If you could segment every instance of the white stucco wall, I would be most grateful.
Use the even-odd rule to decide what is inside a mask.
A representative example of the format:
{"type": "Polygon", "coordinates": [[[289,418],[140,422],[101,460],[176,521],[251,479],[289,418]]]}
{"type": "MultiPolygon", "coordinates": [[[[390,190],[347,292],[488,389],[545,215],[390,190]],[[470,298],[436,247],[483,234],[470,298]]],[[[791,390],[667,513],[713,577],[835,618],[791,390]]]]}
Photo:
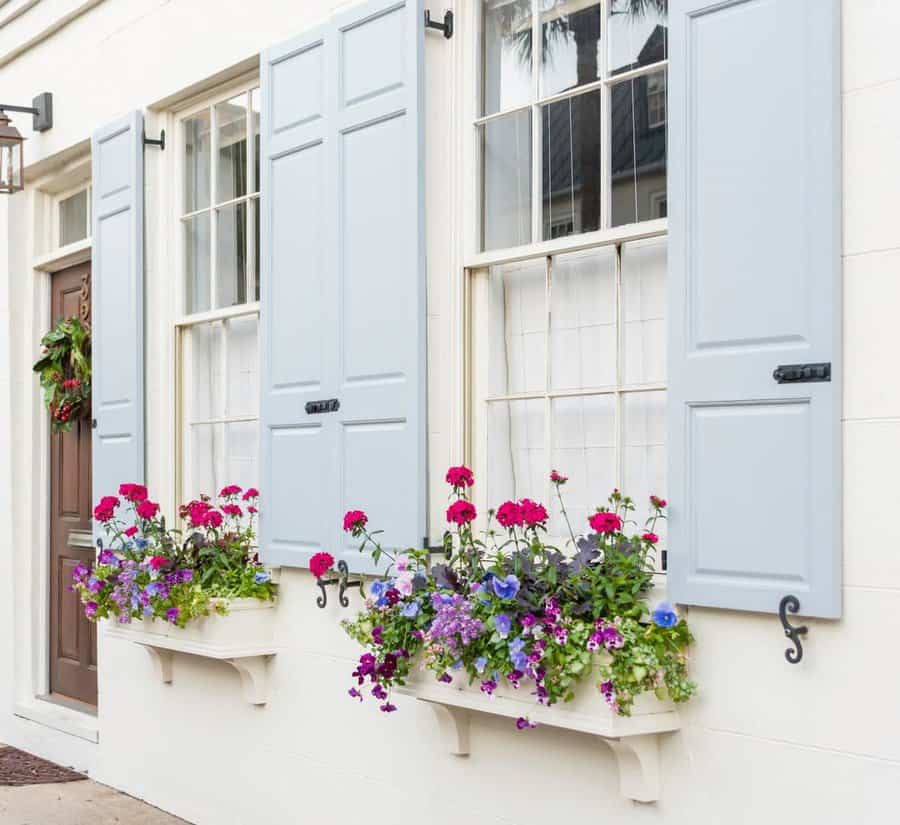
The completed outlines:
{"type": "MultiPolygon", "coordinates": [[[[42,607],[31,586],[34,524],[42,481],[32,468],[36,387],[30,372],[39,302],[24,244],[31,243],[26,196],[0,202],[0,388],[0,478],[0,738],[91,770],[94,777],[199,823],[393,823],[412,811],[417,820],[522,825],[548,820],[629,823],[886,823],[895,820],[900,772],[900,717],[895,704],[900,665],[893,651],[900,627],[900,525],[894,514],[895,468],[900,462],[900,380],[891,357],[900,347],[900,225],[895,216],[900,197],[900,5],[890,0],[843,0],[845,388],[844,407],[844,616],[839,622],[811,621],[804,662],[794,668],[783,661],[784,640],[776,617],[691,608],[689,618],[697,640],[692,666],[701,694],[681,712],[685,727],[662,744],[662,801],[645,807],[622,799],[612,753],[589,737],[544,729],[518,734],[506,719],[478,718],[472,728],[472,756],[461,759],[447,755],[430,711],[399,697],[400,712],[388,717],[345,696],[357,649],[339,630],[340,608],[316,609],[311,575],[300,571],[283,571],[277,642],[285,647],[272,664],[272,696],[263,709],[242,702],[236,673],[225,666],[181,656],[172,686],[158,683],[146,652],[130,643],[106,640],[101,646],[99,744],[12,715],[34,680],[30,634],[42,607]]],[[[53,155],[85,141],[92,129],[125,110],[164,102],[325,16],[330,0],[231,2],[208,0],[106,0],[0,69],[2,95],[28,98],[46,88],[55,92],[56,126],[28,144],[28,161],[53,155]]],[[[452,81],[462,73],[460,42],[435,37],[427,45],[428,110],[429,424],[435,513],[446,499],[439,472],[461,453],[452,320],[459,260],[457,196],[469,171],[458,167],[452,81]]],[[[164,500],[171,495],[168,328],[152,319],[163,317],[172,288],[160,233],[166,222],[167,156],[148,154],[148,347],[163,356],[148,371],[148,481],[164,500]]],[[[735,529],[755,529],[766,515],[756,513],[735,529]]]]}

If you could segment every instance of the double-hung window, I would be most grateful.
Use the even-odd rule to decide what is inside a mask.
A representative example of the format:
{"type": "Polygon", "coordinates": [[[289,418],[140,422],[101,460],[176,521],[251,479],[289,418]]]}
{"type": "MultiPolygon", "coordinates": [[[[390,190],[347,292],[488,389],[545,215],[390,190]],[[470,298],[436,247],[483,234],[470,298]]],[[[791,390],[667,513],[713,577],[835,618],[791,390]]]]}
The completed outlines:
{"type": "MultiPolygon", "coordinates": [[[[481,5],[480,70],[481,111],[475,121],[479,159],[480,231],[470,265],[471,456],[486,488],[482,506],[524,496],[551,498],[550,469],[570,476],[564,492],[576,531],[586,529],[585,517],[617,487],[640,502],[639,517],[646,514],[645,500],[652,493],[665,494],[666,350],[666,255],[665,218],[667,1],[663,0],[484,0],[481,5]]],[[[550,534],[561,538],[568,533],[554,506],[550,534]]]]}
{"type": "Polygon", "coordinates": [[[177,144],[180,184],[179,256],[181,263],[180,316],[176,324],[179,369],[178,436],[180,473],[178,494],[183,498],[215,492],[228,482],[246,486],[257,485],[259,396],[258,379],[259,257],[259,89],[249,86],[195,106],[179,118],[177,144]]]}

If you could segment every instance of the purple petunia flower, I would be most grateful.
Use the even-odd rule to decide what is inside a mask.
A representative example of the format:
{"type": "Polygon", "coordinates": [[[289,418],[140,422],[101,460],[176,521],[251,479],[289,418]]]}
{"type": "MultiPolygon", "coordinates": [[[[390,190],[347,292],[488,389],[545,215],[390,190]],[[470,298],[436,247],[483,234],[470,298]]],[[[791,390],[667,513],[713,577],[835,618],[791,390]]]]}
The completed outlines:
{"type": "Polygon", "coordinates": [[[481,685],[480,690],[490,696],[492,696],[497,688],[497,682],[492,679],[482,681],[481,685]]]}
{"type": "Polygon", "coordinates": [[[516,721],[516,726],[518,730],[528,729],[532,729],[537,727],[536,723],[532,722],[525,717],[519,717],[516,721]]]}
{"type": "Polygon", "coordinates": [[[382,685],[376,683],[373,687],[371,691],[372,695],[377,699],[384,701],[388,698],[387,692],[382,685]]]}
{"type": "Polygon", "coordinates": [[[102,565],[110,565],[117,564],[117,558],[115,554],[112,550],[106,548],[101,550],[98,556],[98,563],[102,565]]]}
{"type": "Polygon", "coordinates": [[[348,691],[348,695],[353,698],[357,698],[361,703],[363,700],[363,696],[355,687],[351,687],[348,691]]]}
{"type": "Polygon", "coordinates": [[[180,613],[180,609],[175,607],[166,610],[166,620],[174,625],[176,623],[180,613]]]}
{"type": "Polygon", "coordinates": [[[495,577],[491,582],[494,593],[501,599],[511,599],[515,597],[519,591],[520,587],[520,583],[518,577],[513,574],[509,574],[505,578],[501,579],[495,577]]]}
{"type": "Polygon", "coordinates": [[[452,683],[452,676],[446,672],[437,677],[437,681],[444,683],[452,683]]]}
{"type": "Polygon", "coordinates": [[[502,638],[506,638],[509,634],[511,627],[511,620],[509,616],[505,614],[498,614],[494,616],[495,626],[499,636],[502,638]]]}
{"type": "Polygon", "coordinates": [[[393,712],[397,710],[396,706],[388,702],[387,702],[379,706],[381,711],[387,713],[393,712]]]}
{"type": "Polygon", "coordinates": [[[677,615],[671,603],[663,601],[659,603],[652,614],[652,619],[655,624],[662,628],[670,628],[676,625],[678,621],[677,615]]]}
{"type": "Polygon", "coordinates": [[[98,609],[98,605],[95,601],[91,601],[86,603],[84,609],[86,618],[93,619],[96,615],[98,609]]]}

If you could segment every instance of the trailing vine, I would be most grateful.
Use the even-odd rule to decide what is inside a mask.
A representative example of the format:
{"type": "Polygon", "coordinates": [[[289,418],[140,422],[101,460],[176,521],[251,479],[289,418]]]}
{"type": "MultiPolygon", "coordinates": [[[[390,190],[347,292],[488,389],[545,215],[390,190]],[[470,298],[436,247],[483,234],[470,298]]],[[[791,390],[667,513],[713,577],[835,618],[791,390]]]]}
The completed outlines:
{"type": "Polygon", "coordinates": [[[44,396],[44,402],[51,415],[53,433],[70,431],[74,422],[90,412],[91,378],[90,353],[90,330],[77,318],[70,316],[58,321],[55,327],[42,338],[41,343],[43,348],[41,358],[33,365],[33,370],[39,374],[44,396]]]}

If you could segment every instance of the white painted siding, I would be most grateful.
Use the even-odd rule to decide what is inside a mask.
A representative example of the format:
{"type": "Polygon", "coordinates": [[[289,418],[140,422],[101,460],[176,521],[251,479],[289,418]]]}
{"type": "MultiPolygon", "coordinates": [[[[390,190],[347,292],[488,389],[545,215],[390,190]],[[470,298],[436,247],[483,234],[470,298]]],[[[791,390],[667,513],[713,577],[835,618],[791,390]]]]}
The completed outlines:
{"type": "MultiPolygon", "coordinates": [[[[900,379],[892,357],[900,348],[900,225],[895,216],[900,197],[900,7],[890,0],[844,0],[844,215],[845,373],[844,616],[839,622],[811,621],[802,665],[792,668],[782,658],[785,641],[775,617],[692,608],[693,670],[702,691],[682,713],[686,728],[663,741],[661,802],[638,807],[620,797],[613,755],[588,737],[542,729],[518,734],[504,719],[476,719],[469,759],[447,756],[429,710],[400,698],[400,712],[388,717],[345,696],[357,650],[336,625],[344,611],[315,608],[313,580],[305,571],[284,571],[278,633],[285,650],[273,663],[272,701],[263,709],[244,704],[233,670],[186,656],[176,660],[174,684],[160,685],[144,650],[125,642],[101,644],[101,732],[99,745],[12,715],[41,685],[39,640],[46,594],[41,588],[41,493],[46,487],[37,386],[29,369],[46,316],[47,288],[31,268],[40,218],[31,195],[0,200],[0,458],[0,516],[0,739],[90,769],[97,778],[199,823],[392,823],[411,805],[432,823],[471,822],[524,825],[544,820],[631,823],[873,823],[893,822],[900,774],[900,715],[895,710],[900,668],[890,646],[900,631],[900,527],[894,511],[900,458],[900,379]]],[[[106,0],[0,69],[2,95],[24,100],[47,88],[55,93],[56,126],[25,145],[29,164],[83,143],[93,129],[128,109],[170,100],[203,80],[247,62],[264,47],[319,21],[335,5],[328,0],[233,2],[213,0],[106,0]]],[[[463,75],[464,39],[433,36],[427,46],[429,333],[429,434],[433,536],[440,535],[445,492],[440,470],[460,455],[457,318],[461,228],[472,214],[457,198],[468,186],[459,142],[470,135],[455,115],[454,79],[463,75]]],[[[172,503],[171,285],[165,239],[171,223],[169,193],[173,153],[147,150],[148,348],[158,356],[148,369],[149,483],[168,504],[172,503]]],[[[458,30],[472,26],[471,3],[459,1],[458,30]]],[[[757,527],[766,513],[751,513],[735,530],[757,527]]],[[[149,133],[166,124],[151,113],[149,133]]]]}

